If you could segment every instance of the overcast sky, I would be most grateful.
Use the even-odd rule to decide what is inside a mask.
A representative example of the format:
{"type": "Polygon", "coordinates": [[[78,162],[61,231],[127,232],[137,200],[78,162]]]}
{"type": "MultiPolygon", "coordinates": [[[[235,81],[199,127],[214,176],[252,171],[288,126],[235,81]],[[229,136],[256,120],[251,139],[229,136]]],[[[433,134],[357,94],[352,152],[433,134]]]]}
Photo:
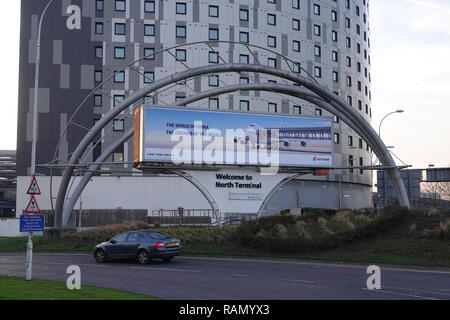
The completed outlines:
{"type": "MultiPolygon", "coordinates": [[[[385,120],[382,127],[382,137],[387,145],[394,146],[393,152],[406,163],[418,167],[427,167],[429,163],[440,167],[450,165],[450,8],[450,0],[371,0],[370,19],[371,32],[372,92],[373,126],[378,129],[379,122],[384,115],[399,108],[406,111],[402,114],[394,114],[385,120]]],[[[0,12],[0,26],[2,41],[5,45],[0,53],[3,75],[0,79],[3,99],[0,109],[0,149],[16,149],[16,132],[17,110],[20,0],[8,1],[8,9],[0,12]]]]}

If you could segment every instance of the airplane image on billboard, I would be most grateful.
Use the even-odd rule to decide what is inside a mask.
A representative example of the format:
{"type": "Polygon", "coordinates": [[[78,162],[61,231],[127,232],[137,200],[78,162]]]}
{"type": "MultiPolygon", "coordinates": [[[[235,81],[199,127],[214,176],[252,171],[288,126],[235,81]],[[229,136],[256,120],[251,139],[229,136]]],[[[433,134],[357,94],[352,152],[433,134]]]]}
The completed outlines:
{"type": "Polygon", "coordinates": [[[208,164],[212,162],[198,160],[200,152],[205,160],[210,152],[215,155],[215,165],[238,166],[263,166],[268,165],[260,159],[265,159],[265,155],[276,156],[280,167],[308,167],[327,168],[332,166],[333,162],[332,118],[322,118],[269,114],[245,113],[182,108],[145,106],[137,108],[135,112],[135,164],[144,163],[153,163],[176,164],[175,158],[180,154],[192,156],[182,163],[188,165],[208,164]],[[179,145],[183,145],[184,151],[179,150],[179,145]],[[215,143],[214,147],[210,146],[215,143]]]}

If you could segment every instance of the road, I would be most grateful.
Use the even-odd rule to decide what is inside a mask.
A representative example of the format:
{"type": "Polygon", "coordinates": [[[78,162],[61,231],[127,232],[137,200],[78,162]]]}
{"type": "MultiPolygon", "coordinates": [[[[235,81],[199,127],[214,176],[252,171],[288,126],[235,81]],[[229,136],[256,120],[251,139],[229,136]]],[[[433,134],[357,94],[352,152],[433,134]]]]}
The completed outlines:
{"type": "MultiPolygon", "coordinates": [[[[381,267],[381,290],[367,290],[366,285],[367,276],[366,271],[367,266],[323,264],[318,263],[215,258],[177,257],[173,262],[169,263],[155,261],[148,265],[141,266],[132,262],[115,262],[104,264],[97,264],[91,254],[34,254],[33,263],[33,278],[61,281],[65,282],[68,276],[65,271],[69,265],[78,265],[81,269],[81,284],[107,287],[155,296],[165,299],[210,300],[267,300],[348,299],[385,299],[404,300],[414,299],[427,300],[450,299],[450,271],[431,271],[381,267]]],[[[0,253],[0,275],[6,275],[24,277],[25,271],[25,254],[0,253]]]]}

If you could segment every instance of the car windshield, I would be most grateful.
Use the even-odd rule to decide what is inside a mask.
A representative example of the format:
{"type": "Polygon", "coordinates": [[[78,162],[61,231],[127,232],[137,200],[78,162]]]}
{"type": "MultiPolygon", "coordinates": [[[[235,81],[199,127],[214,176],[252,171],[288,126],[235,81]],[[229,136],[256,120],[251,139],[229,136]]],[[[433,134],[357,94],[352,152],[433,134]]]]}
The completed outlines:
{"type": "Polygon", "coordinates": [[[168,238],[170,237],[162,233],[158,232],[151,231],[153,232],[144,232],[145,235],[150,237],[154,239],[163,239],[168,238]]]}

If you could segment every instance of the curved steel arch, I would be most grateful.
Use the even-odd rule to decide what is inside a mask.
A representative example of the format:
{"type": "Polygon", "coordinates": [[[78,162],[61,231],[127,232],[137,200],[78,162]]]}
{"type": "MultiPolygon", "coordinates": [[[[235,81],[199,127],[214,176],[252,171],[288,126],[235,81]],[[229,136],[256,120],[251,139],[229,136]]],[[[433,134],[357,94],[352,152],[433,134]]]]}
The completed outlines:
{"type": "MultiPolygon", "coordinates": [[[[252,90],[259,91],[272,91],[285,94],[296,97],[314,104],[340,117],[340,119],[350,126],[363,138],[367,137],[366,141],[372,148],[378,156],[379,146],[373,145],[370,138],[367,133],[362,131],[348,118],[346,114],[331,104],[326,102],[312,92],[297,86],[282,84],[276,84],[269,83],[265,84],[253,84],[233,85],[219,88],[203,92],[187,98],[175,104],[181,106],[213,96],[235,91],[248,91],[252,90]]],[[[64,209],[64,217],[68,217],[63,221],[68,221],[75,204],[81,193],[88,183],[93,175],[93,172],[98,169],[102,162],[106,160],[119,145],[133,136],[133,129],[129,129],[121,139],[117,141],[105,150],[96,162],[84,176],[73,193],[72,193],[68,202],[64,209]]],[[[217,210],[205,194],[204,194],[213,209],[217,210]]],[[[407,202],[406,206],[410,205],[407,202]]]]}
{"type": "MultiPolygon", "coordinates": [[[[119,105],[103,116],[91,129],[82,140],[72,155],[69,161],[69,166],[65,171],[61,181],[58,193],[56,206],[57,226],[61,226],[63,221],[62,216],[65,197],[70,179],[74,170],[73,166],[77,163],[89,144],[101,130],[121,112],[140,99],[146,96],[150,93],[172,83],[188,78],[204,74],[230,72],[252,72],[268,74],[282,78],[293,82],[305,87],[318,96],[314,99],[321,103],[320,98],[341,111],[344,116],[342,119],[351,120],[347,123],[352,125],[352,127],[356,127],[358,132],[366,132],[369,134],[360,134],[372,147],[382,163],[386,165],[396,167],[395,162],[382,141],[367,121],[355,110],[343,100],[327,89],[319,85],[313,81],[298,74],[282,70],[260,65],[238,64],[225,64],[219,65],[202,66],[174,74],[159,80],[137,91],[132,95],[128,97],[119,105]]],[[[398,169],[390,169],[388,172],[398,191],[401,205],[409,207],[409,200],[398,169]]],[[[274,84],[269,91],[273,91],[274,84]]]]}

